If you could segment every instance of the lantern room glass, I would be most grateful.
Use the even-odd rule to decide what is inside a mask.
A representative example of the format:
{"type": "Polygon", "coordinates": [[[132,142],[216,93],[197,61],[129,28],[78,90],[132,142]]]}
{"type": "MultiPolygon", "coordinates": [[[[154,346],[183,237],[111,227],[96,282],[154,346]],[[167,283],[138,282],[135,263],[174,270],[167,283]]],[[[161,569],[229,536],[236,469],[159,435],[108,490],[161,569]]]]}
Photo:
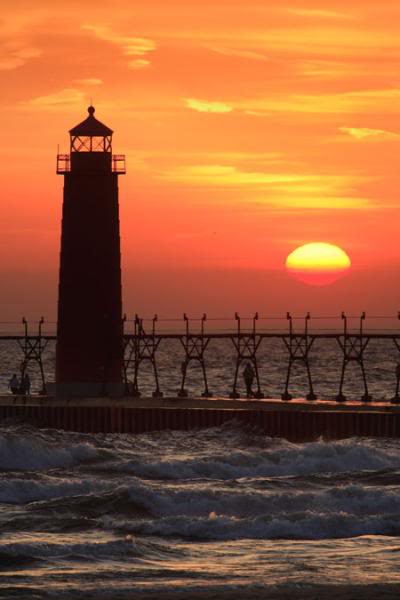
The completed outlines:
{"type": "Polygon", "coordinates": [[[112,136],[83,136],[71,135],[71,144],[70,149],[71,153],[74,152],[101,152],[112,153],[112,136]]]}

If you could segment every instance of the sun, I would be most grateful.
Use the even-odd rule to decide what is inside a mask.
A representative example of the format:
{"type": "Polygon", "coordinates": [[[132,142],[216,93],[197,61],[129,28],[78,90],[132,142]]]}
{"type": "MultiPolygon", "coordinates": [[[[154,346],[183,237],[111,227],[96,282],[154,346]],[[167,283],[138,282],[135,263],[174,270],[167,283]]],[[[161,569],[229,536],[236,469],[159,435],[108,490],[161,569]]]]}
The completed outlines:
{"type": "Polygon", "coordinates": [[[331,284],[348,272],[351,267],[351,260],[344,250],[337,246],[329,243],[321,242],[312,242],[299,247],[289,254],[286,260],[286,267],[289,274],[304,283],[311,285],[323,286],[331,284]]]}

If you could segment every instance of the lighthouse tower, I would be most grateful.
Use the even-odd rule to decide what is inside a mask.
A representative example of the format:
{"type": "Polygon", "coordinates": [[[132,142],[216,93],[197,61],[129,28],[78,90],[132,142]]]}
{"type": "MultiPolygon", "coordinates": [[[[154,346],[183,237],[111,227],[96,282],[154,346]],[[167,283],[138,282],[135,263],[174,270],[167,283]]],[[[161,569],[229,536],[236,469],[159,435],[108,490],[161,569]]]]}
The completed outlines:
{"type": "Polygon", "coordinates": [[[57,156],[57,173],[64,175],[64,185],[59,286],[56,361],[56,395],[60,397],[80,397],[121,396],[123,392],[123,341],[119,216],[118,187],[118,176],[125,173],[125,156],[112,154],[112,130],[95,118],[95,109],[91,105],[88,109],[89,116],[70,131],[70,154],[57,156]]]}

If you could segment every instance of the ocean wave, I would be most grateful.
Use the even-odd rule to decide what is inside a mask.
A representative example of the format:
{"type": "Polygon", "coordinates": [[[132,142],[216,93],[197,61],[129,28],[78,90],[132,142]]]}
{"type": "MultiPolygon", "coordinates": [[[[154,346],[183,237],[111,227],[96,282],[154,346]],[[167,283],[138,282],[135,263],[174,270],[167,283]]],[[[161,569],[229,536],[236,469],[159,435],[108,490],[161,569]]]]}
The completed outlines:
{"type": "Polygon", "coordinates": [[[185,516],[207,516],[212,513],[239,518],[247,516],[267,515],[279,515],[283,513],[292,513],[309,510],[328,515],[339,511],[345,514],[360,516],[391,513],[400,515],[400,500],[399,487],[389,488],[367,487],[360,485],[351,484],[325,489],[316,489],[304,492],[300,490],[278,491],[274,489],[256,490],[244,482],[240,485],[237,481],[234,487],[215,487],[200,485],[192,485],[185,488],[168,486],[151,487],[139,481],[128,488],[129,496],[134,504],[143,508],[154,517],[185,516]]]}
{"type": "Polygon", "coordinates": [[[282,514],[277,518],[266,516],[239,519],[235,517],[223,516],[212,513],[207,517],[180,516],[160,518],[147,521],[137,521],[108,520],[108,526],[124,532],[128,532],[138,535],[158,536],[213,541],[249,539],[268,540],[272,539],[315,540],[358,537],[368,535],[395,536],[400,535],[400,514],[394,514],[363,516],[350,515],[342,512],[328,514],[305,511],[286,515],[282,514]]]}
{"type": "MultiPolygon", "coordinates": [[[[173,480],[205,478],[226,480],[244,478],[291,476],[301,476],[319,473],[334,473],[357,472],[368,470],[400,469],[400,455],[397,447],[387,446],[380,446],[373,441],[351,439],[333,442],[319,441],[301,445],[279,440],[266,448],[252,447],[242,449],[210,453],[206,456],[191,456],[187,450],[182,459],[172,459],[148,460],[148,456],[140,459],[115,462],[108,465],[109,470],[130,473],[140,478],[173,480]]],[[[219,446],[223,446],[222,438],[219,446]]]]}
{"type": "Polygon", "coordinates": [[[53,443],[33,434],[25,437],[20,437],[15,434],[0,434],[0,469],[5,470],[23,470],[27,471],[44,470],[63,467],[70,467],[77,463],[95,459],[98,455],[98,450],[87,442],[72,444],[68,444],[67,439],[63,446],[53,443]]]}
{"type": "Polygon", "coordinates": [[[100,481],[86,480],[74,480],[48,477],[39,479],[4,479],[0,480],[0,502],[11,504],[24,504],[33,502],[63,498],[80,495],[94,495],[100,492],[111,488],[113,484],[100,481]]]}
{"type": "Polygon", "coordinates": [[[129,534],[119,539],[112,539],[104,540],[104,534],[98,532],[99,539],[93,539],[93,535],[87,542],[78,542],[60,537],[60,540],[10,542],[0,543],[0,565],[3,561],[9,565],[12,561],[16,563],[23,562],[53,559],[64,560],[99,560],[103,559],[124,560],[146,557],[150,558],[175,557],[183,556],[183,552],[172,548],[168,543],[156,542],[152,540],[138,539],[129,534]]]}
{"type": "Polygon", "coordinates": [[[206,481],[191,482],[183,486],[170,483],[157,483],[131,478],[128,482],[84,479],[64,479],[57,477],[47,477],[39,480],[15,479],[0,482],[0,502],[20,505],[34,502],[36,511],[55,510],[60,517],[66,512],[81,516],[89,515],[93,516],[119,514],[145,518],[180,516],[204,517],[211,513],[238,518],[253,516],[276,516],[309,510],[328,514],[338,512],[359,516],[390,513],[400,515],[400,501],[399,486],[382,487],[351,483],[328,487],[314,486],[304,489],[293,486],[280,488],[265,481],[263,486],[258,487],[251,481],[212,482],[206,481]]]}
{"type": "Polygon", "coordinates": [[[118,557],[118,558],[140,556],[143,554],[143,550],[130,535],[126,539],[113,541],[80,543],[45,543],[37,542],[29,543],[27,542],[0,544],[0,564],[1,562],[1,557],[8,557],[8,560],[14,559],[18,562],[21,558],[24,560],[31,559],[36,560],[52,558],[63,559],[96,559],[118,557]]]}

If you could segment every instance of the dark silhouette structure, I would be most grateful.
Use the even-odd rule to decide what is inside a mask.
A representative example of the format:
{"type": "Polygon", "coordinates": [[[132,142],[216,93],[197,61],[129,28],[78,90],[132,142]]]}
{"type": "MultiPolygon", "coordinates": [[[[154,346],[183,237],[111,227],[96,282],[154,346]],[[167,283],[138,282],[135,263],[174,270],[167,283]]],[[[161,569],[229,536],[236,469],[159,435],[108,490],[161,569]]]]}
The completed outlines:
{"type": "Polygon", "coordinates": [[[65,397],[118,396],[123,395],[123,337],[118,190],[118,176],[125,173],[125,156],[112,154],[112,137],[113,131],[94,117],[95,108],[90,106],[88,110],[89,116],[70,131],[70,154],[57,156],[57,174],[64,174],[64,187],[60,265],[56,362],[56,395],[65,397]]]}
{"type": "MultiPolygon", "coordinates": [[[[220,344],[220,355],[229,360],[227,353],[227,343],[234,346],[236,367],[234,371],[230,399],[244,398],[238,388],[238,373],[244,361],[252,367],[252,383],[256,383],[256,391],[250,395],[259,401],[266,397],[261,389],[261,374],[265,374],[264,384],[271,385],[270,376],[276,374],[278,342],[286,349],[286,360],[282,354],[279,358],[280,369],[286,361],[286,378],[284,392],[281,396],[283,401],[292,400],[293,396],[289,392],[293,368],[296,363],[304,367],[303,382],[296,378],[296,393],[310,401],[317,401],[312,370],[324,368],[322,360],[318,365],[311,355],[310,348],[314,349],[316,356],[324,343],[336,342],[342,366],[338,393],[335,397],[338,403],[345,402],[344,388],[353,374],[347,372],[350,363],[361,369],[363,394],[360,401],[367,404],[373,401],[370,391],[370,383],[381,381],[372,358],[383,352],[382,344],[394,345],[400,354],[400,330],[397,326],[376,328],[376,319],[385,320],[387,324],[400,320],[400,313],[395,317],[373,317],[375,322],[373,328],[365,327],[367,320],[365,312],[359,317],[341,315],[342,330],[325,324],[322,328],[314,325],[309,312],[305,317],[293,317],[287,312],[286,319],[278,317],[260,317],[257,312],[253,318],[242,317],[235,313],[235,328],[226,328],[226,319],[209,319],[206,314],[199,318],[191,319],[184,313],[182,323],[176,330],[165,329],[166,322],[170,328],[171,319],[162,319],[156,315],[152,318],[141,318],[137,314],[132,322],[124,318],[125,328],[123,338],[124,358],[123,362],[125,391],[128,396],[141,396],[141,366],[146,361],[152,368],[155,386],[152,398],[161,398],[164,394],[160,387],[159,372],[159,348],[171,342],[180,342],[184,351],[184,357],[174,354],[180,363],[181,384],[176,396],[180,398],[191,396],[191,400],[199,400],[196,392],[190,392],[184,387],[188,380],[189,366],[194,363],[199,366],[203,375],[204,390],[201,396],[209,399],[212,395],[208,383],[207,367],[211,367],[214,376],[221,365],[209,363],[206,356],[209,348],[220,344]],[[367,346],[379,343],[369,358],[364,351],[367,346]],[[215,329],[215,322],[224,322],[223,329],[215,329]],[[214,327],[209,331],[204,324],[214,321],[214,327]],[[278,322],[289,324],[279,328],[278,322]],[[303,386],[308,382],[308,394],[303,386]]],[[[49,342],[58,340],[56,335],[45,331],[45,323],[42,317],[36,324],[38,329],[32,332],[26,319],[21,320],[25,329],[18,334],[13,331],[0,333],[0,341],[14,341],[19,345],[23,358],[15,371],[20,368],[21,380],[28,371],[39,370],[42,387],[39,392],[41,396],[49,394],[49,401],[55,396],[54,384],[46,384],[44,367],[45,351],[49,342]]],[[[393,372],[393,381],[396,387],[390,402],[397,405],[400,401],[400,361],[393,372]]],[[[17,394],[21,394],[19,379],[13,384],[17,394]]],[[[360,390],[355,391],[353,386],[352,401],[356,400],[360,390]]],[[[326,358],[331,369],[333,356],[328,354],[326,358]]],[[[267,397],[277,398],[277,392],[270,391],[267,397]]],[[[322,317],[323,321],[336,321],[334,317],[322,317]]],[[[377,401],[383,408],[384,396],[377,401]]],[[[316,317],[313,322],[320,324],[320,318],[316,317]]],[[[104,404],[111,407],[114,403],[104,404]]],[[[7,323],[14,327],[16,323],[7,323]]]]}

